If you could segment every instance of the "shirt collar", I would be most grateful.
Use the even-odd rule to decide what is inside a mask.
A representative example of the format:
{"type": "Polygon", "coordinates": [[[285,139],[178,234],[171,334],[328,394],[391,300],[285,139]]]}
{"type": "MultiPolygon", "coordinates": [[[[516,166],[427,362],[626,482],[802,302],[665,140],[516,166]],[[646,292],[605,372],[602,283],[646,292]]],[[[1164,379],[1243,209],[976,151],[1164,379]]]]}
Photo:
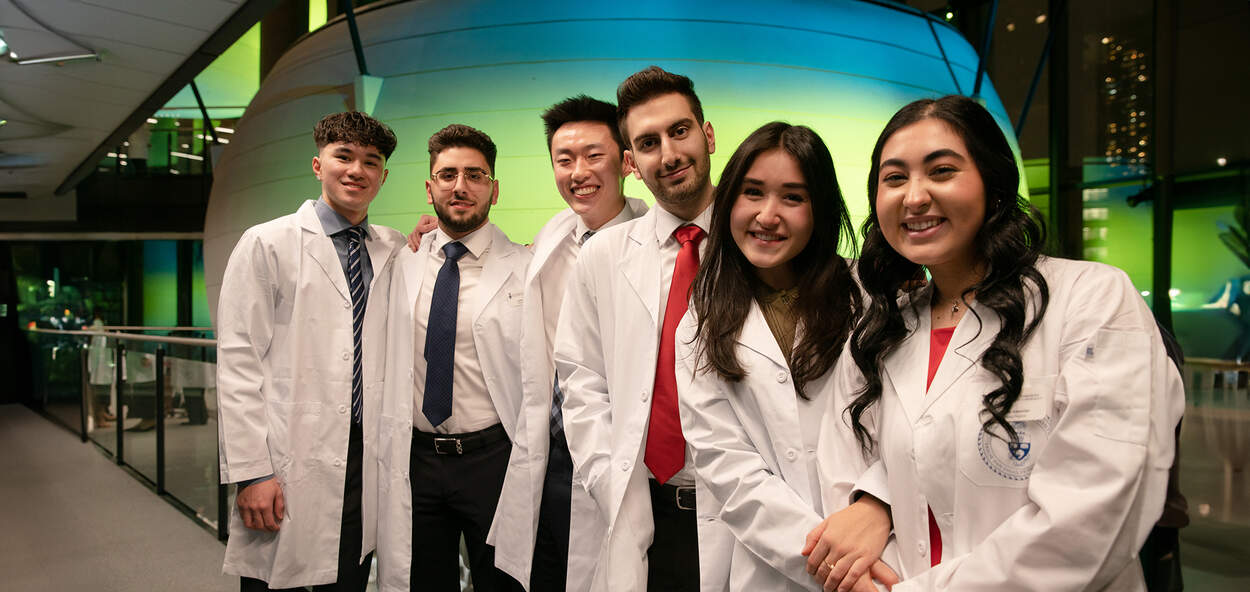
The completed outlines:
{"type": "MultiPolygon", "coordinates": [[[[469,252],[475,259],[480,258],[491,245],[492,239],[492,233],[488,230],[492,225],[488,222],[481,227],[464,236],[457,240],[466,246],[469,252]]],[[[432,249],[441,250],[444,245],[453,241],[440,227],[433,231],[432,249]]]]}
{"type": "MultiPolygon", "coordinates": [[[[333,209],[323,199],[316,199],[314,207],[315,211],[325,233],[329,236],[333,236],[353,226],[347,219],[333,209]]],[[[371,238],[367,215],[359,225],[364,232],[366,239],[371,238]]]]}
{"type": "MultiPolygon", "coordinates": [[[[597,229],[592,232],[598,232],[630,220],[633,218],[633,213],[629,206],[628,202],[624,201],[620,212],[614,217],[597,229]]],[[[580,216],[577,215],[573,237],[578,240],[588,232],[592,230],[588,227],[580,216]]]]}
{"type": "Polygon", "coordinates": [[[662,245],[668,240],[675,240],[672,236],[674,231],[679,227],[688,224],[694,224],[703,230],[706,235],[710,226],[712,207],[711,203],[692,220],[684,220],[666,210],[657,203],[654,209],[656,213],[656,236],[658,243],[662,245]]]}

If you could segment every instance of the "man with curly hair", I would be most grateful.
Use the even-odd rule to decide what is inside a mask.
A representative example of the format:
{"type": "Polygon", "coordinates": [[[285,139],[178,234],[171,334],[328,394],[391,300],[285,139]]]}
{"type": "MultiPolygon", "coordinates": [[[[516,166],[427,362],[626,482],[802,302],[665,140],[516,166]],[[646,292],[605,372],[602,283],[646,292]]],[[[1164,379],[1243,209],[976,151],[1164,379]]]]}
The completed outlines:
{"type": "Polygon", "coordinates": [[[359,111],[329,114],[313,128],[318,152],[311,168],[321,184],[321,196],[303,203],[297,212],[247,229],[235,247],[224,274],[217,321],[218,349],[219,443],[221,481],[238,484],[223,572],[240,576],[243,592],[311,587],[318,591],[364,591],[376,543],[377,429],[382,392],[387,304],[392,262],[405,240],[397,231],[367,223],[367,209],[387,178],[386,164],[398,141],[386,125],[359,111]]]}

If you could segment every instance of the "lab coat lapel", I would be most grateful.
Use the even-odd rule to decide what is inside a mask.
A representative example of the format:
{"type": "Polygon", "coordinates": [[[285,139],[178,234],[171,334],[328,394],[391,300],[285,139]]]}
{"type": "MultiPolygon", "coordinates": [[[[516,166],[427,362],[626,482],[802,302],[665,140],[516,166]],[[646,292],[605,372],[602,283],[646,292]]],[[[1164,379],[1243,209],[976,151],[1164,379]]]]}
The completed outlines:
{"type": "Polygon", "coordinates": [[[424,269],[428,262],[433,245],[432,233],[428,233],[423,239],[415,253],[400,253],[397,263],[403,278],[409,315],[415,314],[415,302],[421,292],[423,281],[425,276],[424,269]]]}
{"type": "Polygon", "coordinates": [[[350,301],[350,294],[347,284],[346,277],[331,238],[325,235],[314,209],[314,202],[310,200],[305,202],[298,211],[298,216],[302,230],[302,249],[316,261],[331,283],[338,291],[343,298],[350,301]]]}
{"type": "Polygon", "coordinates": [[[473,301],[471,318],[476,321],[484,311],[511,274],[510,258],[516,255],[512,250],[506,249],[507,237],[492,223],[489,227],[491,242],[483,253],[483,267],[479,281],[473,301]]]}
{"type": "Polygon", "coordinates": [[[1000,318],[994,311],[973,301],[957,326],[928,391],[925,410],[950,391],[953,384],[960,380],[980,359],[985,350],[991,345],[1001,326],[1000,318]]]}
{"type": "Polygon", "coordinates": [[[577,216],[569,216],[561,224],[551,229],[552,240],[545,240],[535,244],[536,248],[527,270],[526,285],[534,284],[536,279],[540,277],[544,267],[551,259],[551,255],[557,247],[561,247],[572,233],[577,221],[577,216]],[[562,237],[558,240],[554,240],[554,237],[562,237]]]}
{"type": "Polygon", "coordinates": [[[886,357],[883,365],[884,375],[883,380],[889,380],[909,420],[913,422],[918,418],[927,404],[926,397],[926,382],[929,347],[930,319],[928,301],[930,292],[925,288],[899,299],[899,307],[908,331],[908,335],[894,352],[886,357]],[[917,303],[913,309],[912,302],[917,303]]]}
{"type": "Polygon", "coordinates": [[[768,326],[759,305],[753,300],[738,339],[739,344],[765,357],[781,369],[788,370],[789,366],[772,332],[768,326]]]}
{"type": "Polygon", "coordinates": [[[370,230],[371,238],[365,241],[366,249],[369,255],[370,264],[373,270],[373,275],[369,293],[373,295],[373,288],[387,265],[389,264],[395,246],[382,238],[383,234],[378,231],[376,225],[370,225],[370,230]]]}
{"type": "Polygon", "coordinates": [[[655,215],[649,212],[630,228],[627,243],[628,250],[622,258],[620,269],[634,293],[650,315],[653,327],[659,327],[658,310],[659,284],[660,280],[659,249],[655,235],[655,215]]]}

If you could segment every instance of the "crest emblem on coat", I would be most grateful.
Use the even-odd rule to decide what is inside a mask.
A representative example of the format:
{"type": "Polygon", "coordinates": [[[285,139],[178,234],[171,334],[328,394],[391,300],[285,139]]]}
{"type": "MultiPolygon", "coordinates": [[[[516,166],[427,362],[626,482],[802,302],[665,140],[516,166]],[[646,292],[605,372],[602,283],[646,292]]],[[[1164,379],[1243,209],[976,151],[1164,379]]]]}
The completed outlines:
{"type": "Polygon", "coordinates": [[[1016,431],[1018,439],[1014,442],[1007,438],[1002,429],[996,425],[992,427],[993,435],[987,434],[984,429],[978,432],[978,449],[980,457],[985,466],[994,473],[1003,478],[1015,481],[1027,480],[1032,472],[1036,455],[1032,449],[1034,439],[1040,434],[1044,434],[1049,431],[1049,417],[1037,421],[1019,422],[1012,422],[1012,426],[1016,431]]]}

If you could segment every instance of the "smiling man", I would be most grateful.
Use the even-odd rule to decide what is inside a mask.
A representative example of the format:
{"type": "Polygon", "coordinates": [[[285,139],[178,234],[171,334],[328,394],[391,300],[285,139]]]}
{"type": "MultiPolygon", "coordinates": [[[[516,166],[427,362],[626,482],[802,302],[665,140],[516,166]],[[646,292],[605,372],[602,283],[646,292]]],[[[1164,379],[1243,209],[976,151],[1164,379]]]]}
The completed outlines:
{"type": "Polygon", "coordinates": [[[579,482],[573,483],[572,468],[560,413],[561,394],[556,387],[552,354],[556,327],[578,253],[593,234],[640,216],[648,209],[642,200],[624,197],[623,144],[616,125],[616,106],[582,95],[555,104],[542,114],[556,187],[568,208],[555,215],[536,235],[530,249],[535,255],[526,273],[524,319],[520,348],[524,396],[515,442],[490,537],[496,549],[496,565],[526,585],[529,592],[559,592],[588,589],[605,527],[593,502],[579,482]]]}
{"type": "Polygon", "coordinates": [[[512,589],[516,584],[494,567],[494,551],[486,540],[506,470],[521,401],[520,339],[524,275],[531,254],[488,221],[490,208],[498,201],[499,183],[494,177],[496,146],[486,134],[469,126],[452,124],[434,134],[429,140],[430,176],[425,183],[428,203],[433,204],[439,227],[425,236],[414,253],[405,249],[398,258],[390,297],[386,392],[382,420],[379,507],[386,519],[379,524],[379,588],[384,591],[418,589],[439,592],[459,592],[459,541],[463,535],[468,551],[474,588],[480,592],[512,589]]]}
{"type": "Polygon", "coordinates": [[[404,243],[399,232],[367,223],[367,209],[387,178],[386,163],[397,143],[389,127],[363,113],[347,112],[325,116],[313,129],[318,152],[311,167],[322,188],[319,200],[305,202],[296,213],[247,229],[235,247],[224,275],[217,316],[220,472],[222,483],[238,483],[237,501],[232,511],[224,572],[239,575],[244,592],[314,586],[316,591],[362,591],[366,588],[376,537],[376,449],[389,287],[393,259],[404,243]]]}
{"type": "Polygon", "coordinates": [[[674,331],[687,308],[689,287],[696,272],[710,218],[713,187],[709,177],[711,153],[716,149],[712,125],[704,120],[701,105],[689,79],[652,66],[629,77],[618,88],[618,127],[626,145],[625,162],[654,194],[657,206],[641,217],[604,231],[584,247],[573,270],[556,335],[554,361],[564,399],[563,419],[576,480],[585,486],[609,529],[599,548],[592,590],[698,590],[700,585],[700,544],[726,540],[722,525],[714,515],[695,521],[696,483],[680,427],[675,374],[674,331]]]}

